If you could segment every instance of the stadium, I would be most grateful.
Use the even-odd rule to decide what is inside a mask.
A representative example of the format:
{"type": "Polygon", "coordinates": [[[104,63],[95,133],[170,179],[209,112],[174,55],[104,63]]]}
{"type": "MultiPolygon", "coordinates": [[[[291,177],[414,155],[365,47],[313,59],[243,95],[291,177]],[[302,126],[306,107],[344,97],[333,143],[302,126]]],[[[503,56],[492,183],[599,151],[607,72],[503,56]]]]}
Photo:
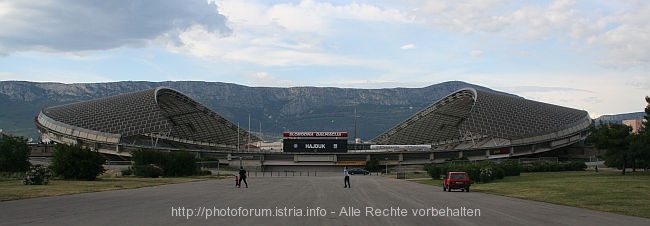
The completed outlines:
{"type": "MultiPolygon", "coordinates": [[[[591,121],[589,114],[585,111],[530,100],[512,95],[492,91],[469,88],[458,90],[437,101],[378,136],[367,144],[350,144],[341,151],[314,150],[306,151],[266,151],[258,149],[250,153],[240,147],[249,147],[262,140],[176,90],[160,87],[116,96],[42,109],[36,119],[36,124],[44,139],[56,143],[81,144],[103,153],[125,156],[129,156],[131,151],[141,148],[151,148],[168,151],[186,150],[217,158],[221,161],[273,170],[307,167],[314,169],[330,169],[334,166],[363,166],[373,158],[381,160],[381,165],[419,165],[459,158],[474,160],[501,159],[528,155],[556,150],[582,141],[586,138],[591,121]]],[[[323,142],[336,142],[340,148],[340,138],[312,139],[299,139],[284,139],[309,147],[327,147],[323,142]]]]}
{"type": "Polygon", "coordinates": [[[129,152],[138,148],[151,148],[175,150],[183,149],[192,150],[212,150],[216,149],[231,151],[237,150],[241,144],[260,141],[258,137],[252,135],[247,131],[230,122],[213,111],[175,90],[167,88],[156,88],[147,90],[88,101],[46,108],[42,109],[36,119],[36,125],[42,135],[42,139],[58,143],[79,144],[86,146],[104,153],[111,154],[129,156],[129,152]]]}
{"type": "Polygon", "coordinates": [[[476,89],[462,89],[445,97],[392,128],[386,132],[373,139],[375,144],[390,145],[426,145],[431,148],[431,152],[441,158],[467,157],[469,159],[497,158],[526,155],[554,150],[584,140],[588,134],[588,128],[592,122],[588,112],[529,100],[511,95],[476,89]]]}

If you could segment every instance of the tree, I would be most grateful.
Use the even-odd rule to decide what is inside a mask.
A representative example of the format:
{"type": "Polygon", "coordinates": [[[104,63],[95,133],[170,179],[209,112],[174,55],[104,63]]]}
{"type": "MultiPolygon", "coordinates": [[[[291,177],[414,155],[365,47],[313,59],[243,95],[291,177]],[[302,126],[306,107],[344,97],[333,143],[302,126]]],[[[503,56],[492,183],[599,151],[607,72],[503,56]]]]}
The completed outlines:
{"type": "Polygon", "coordinates": [[[181,151],[173,152],[165,152],[148,149],[142,149],[132,152],[132,160],[136,170],[135,174],[139,176],[149,176],[149,171],[157,173],[155,167],[162,168],[164,176],[186,176],[195,175],[200,172],[196,162],[196,158],[194,153],[181,151]],[[144,175],[140,173],[148,174],[148,175],[144,175]]]}
{"type": "Polygon", "coordinates": [[[625,170],[628,165],[628,162],[633,158],[631,150],[628,148],[631,140],[631,127],[621,124],[600,124],[596,129],[596,131],[590,135],[590,141],[593,142],[598,149],[606,149],[605,160],[606,165],[622,168],[622,174],[625,175],[625,170]]]}
{"type": "Polygon", "coordinates": [[[645,99],[647,105],[645,109],[645,113],[643,125],[640,129],[638,134],[631,134],[631,127],[621,124],[605,124],[601,122],[598,127],[592,127],[592,132],[586,141],[592,143],[599,149],[606,149],[605,160],[607,165],[622,168],[622,174],[625,174],[626,167],[631,166],[635,171],[638,165],[647,168],[650,163],[650,105],[650,96],[646,96],[645,99]]]}
{"type": "Polygon", "coordinates": [[[27,144],[27,140],[22,137],[15,137],[4,135],[5,136],[0,135],[2,137],[0,140],[0,171],[13,172],[24,172],[28,170],[31,164],[29,162],[29,148],[27,144]]]}
{"type": "Polygon", "coordinates": [[[650,120],[650,96],[646,96],[645,100],[647,104],[645,111],[644,121],[642,126],[639,130],[638,134],[633,135],[632,142],[631,140],[630,147],[635,158],[634,167],[639,166],[643,166],[646,170],[650,164],[650,120]]]}
{"type": "Polygon", "coordinates": [[[640,134],[630,134],[630,144],[629,144],[631,159],[632,157],[632,163],[631,161],[633,172],[635,172],[637,167],[647,168],[649,160],[650,148],[647,136],[640,134]]]}
{"type": "Polygon", "coordinates": [[[371,172],[377,172],[381,170],[379,164],[379,162],[377,158],[371,158],[371,160],[366,163],[365,169],[371,172]]]}
{"type": "Polygon", "coordinates": [[[92,151],[88,148],[84,148],[78,145],[57,144],[55,148],[55,152],[53,156],[51,167],[55,174],[61,176],[66,179],[95,180],[97,176],[105,172],[103,165],[105,163],[106,159],[98,153],[92,151]]]}

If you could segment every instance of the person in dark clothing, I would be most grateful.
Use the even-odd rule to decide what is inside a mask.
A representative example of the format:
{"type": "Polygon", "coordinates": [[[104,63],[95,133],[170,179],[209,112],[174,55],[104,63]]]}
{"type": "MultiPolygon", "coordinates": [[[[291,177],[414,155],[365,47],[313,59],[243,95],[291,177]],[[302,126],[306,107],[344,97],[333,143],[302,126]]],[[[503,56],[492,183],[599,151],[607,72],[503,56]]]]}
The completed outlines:
{"type": "Polygon", "coordinates": [[[241,187],[241,183],[242,181],[246,184],[245,185],[247,189],[248,187],[246,179],[247,175],[245,174],[247,174],[246,169],[245,171],[243,167],[240,167],[239,174],[239,178],[238,187],[241,187]]]}
{"type": "Polygon", "coordinates": [[[350,178],[347,167],[344,167],[344,188],[351,188],[350,182],[350,178]]]}

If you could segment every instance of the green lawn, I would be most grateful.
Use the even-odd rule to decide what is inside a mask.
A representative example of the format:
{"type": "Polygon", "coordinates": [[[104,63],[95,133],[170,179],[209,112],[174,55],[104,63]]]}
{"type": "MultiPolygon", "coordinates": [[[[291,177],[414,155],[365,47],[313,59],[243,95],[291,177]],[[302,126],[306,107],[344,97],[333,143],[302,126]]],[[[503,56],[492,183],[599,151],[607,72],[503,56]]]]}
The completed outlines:
{"type": "Polygon", "coordinates": [[[217,177],[208,177],[208,176],[197,177],[159,178],[118,177],[103,175],[94,181],[51,180],[49,185],[22,185],[22,179],[8,178],[0,178],[0,201],[31,198],[49,196],[63,195],[81,193],[123,189],[128,189],[176,183],[181,183],[213,179],[217,177]]]}
{"type": "MultiPolygon", "coordinates": [[[[650,218],[650,173],[646,172],[629,173],[623,177],[619,171],[602,171],[598,173],[591,171],[579,171],[576,172],[521,173],[521,176],[507,177],[502,180],[484,184],[472,184],[472,191],[551,203],[635,216],[650,218]]],[[[442,180],[424,180],[416,182],[441,186],[442,180]]]]}

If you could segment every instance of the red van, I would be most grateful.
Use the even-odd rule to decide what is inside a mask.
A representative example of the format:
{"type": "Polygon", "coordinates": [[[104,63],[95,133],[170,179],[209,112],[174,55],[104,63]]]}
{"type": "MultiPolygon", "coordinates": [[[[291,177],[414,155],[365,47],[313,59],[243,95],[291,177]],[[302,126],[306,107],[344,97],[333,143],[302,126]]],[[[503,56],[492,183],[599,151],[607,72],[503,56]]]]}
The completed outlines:
{"type": "Polygon", "coordinates": [[[461,189],[465,191],[465,192],[469,192],[471,183],[469,175],[465,172],[448,172],[448,173],[445,177],[443,184],[443,191],[449,191],[449,192],[453,189],[461,189]]]}

